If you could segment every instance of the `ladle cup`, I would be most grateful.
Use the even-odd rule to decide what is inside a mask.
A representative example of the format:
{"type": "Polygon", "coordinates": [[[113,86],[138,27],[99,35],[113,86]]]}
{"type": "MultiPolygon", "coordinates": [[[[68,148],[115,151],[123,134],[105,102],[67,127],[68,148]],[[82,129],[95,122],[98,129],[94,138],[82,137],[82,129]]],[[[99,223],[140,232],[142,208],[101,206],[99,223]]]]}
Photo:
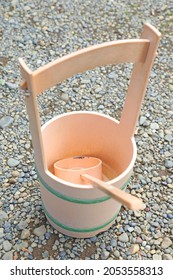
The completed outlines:
{"type": "Polygon", "coordinates": [[[76,156],[74,157],[66,158],[58,161],[54,163],[54,174],[61,179],[66,181],[69,182],[77,184],[90,184],[90,180],[89,182],[86,178],[85,182],[81,177],[82,174],[87,174],[92,176],[101,180],[102,178],[102,161],[99,159],[94,157],[84,156],[76,156]]]}
{"type": "Polygon", "coordinates": [[[143,210],[145,207],[144,203],[140,199],[117,188],[102,181],[102,161],[99,159],[94,157],[80,156],[76,156],[74,157],[68,158],[60,160],[54,163],[54,174],[61,179],[72,183],[79,184],[92,184],[93,187],[97,187],[110,196],[121,203],[129,209],[134,210],[143,210]]]}

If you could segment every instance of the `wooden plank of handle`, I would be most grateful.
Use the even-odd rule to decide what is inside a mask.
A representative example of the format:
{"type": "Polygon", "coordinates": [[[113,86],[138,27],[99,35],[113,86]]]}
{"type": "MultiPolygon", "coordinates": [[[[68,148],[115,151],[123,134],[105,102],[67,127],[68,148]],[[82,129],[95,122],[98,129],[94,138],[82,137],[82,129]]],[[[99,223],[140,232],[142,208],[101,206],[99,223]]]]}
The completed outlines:
{"type": "Polygon", "coordinates": [[[114,186],[108,184],[94,177],[87,174],[82,174],[81,177],[90,181],[94,187],[97,187],[107,194],[127,207],[128,209],[133,210],[144,210],[146,206],[145,205],[142,201],[141,199],[137,198],[137,197],[127,193],[126,192],[119,189],[114,186]]]}

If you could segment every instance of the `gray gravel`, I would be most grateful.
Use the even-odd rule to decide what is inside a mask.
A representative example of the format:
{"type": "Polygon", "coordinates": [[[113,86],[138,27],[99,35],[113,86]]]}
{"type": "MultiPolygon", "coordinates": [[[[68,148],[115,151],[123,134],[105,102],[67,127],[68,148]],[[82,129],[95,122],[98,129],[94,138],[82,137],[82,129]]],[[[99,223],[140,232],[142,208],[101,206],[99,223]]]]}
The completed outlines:
{"type": "MultiPolygon", "coordinates": [[[[62,0],[30,1],[18,0],[12,1],[1,0],[0,19],[0,38],[1,42],[0,55],[0,143],[0,159],[1,163],[0,172],[1,185],[0,190],[0,259],[23,259],[27,260],[40,259],[139,259],[169,260],[173,258],[173,124],[173,79],[171,68],[173,64],[171,47],[173,42],[173,36],[171,27],[173,7],[170,0],[127,1],[123,0],[80,1],[62,0]],[[18,58],[23,57],[29,65],[31,69],[35,69],[59,57],[84,47],[111,40],[139,37],[143,25],[146,21],[151,23],[159,29],[162,34],[162,39],[150,78],[146,96],[143,104],[137,132],[135,137],[138,149],[138,154],[134,170],[134,175],[128,188],[131,193],[142,198],[147,207],[144,211],[128,211],[123,208],[114,224],[108,231],[89,239],[77,239],[65,236],[59,233],[49,225],[42,210],[38,179],[36,173],[28,121],[23,97],[19,85],[21,78],[19,69],[18,58]]],[[[101,67],[73,77],[39,97],[39,103],[42,123],[61,113],[79,110],[93,110],[104,113],[118,119],[123,105],[124,96],[130,77],[131,65],[101,67]]]]}

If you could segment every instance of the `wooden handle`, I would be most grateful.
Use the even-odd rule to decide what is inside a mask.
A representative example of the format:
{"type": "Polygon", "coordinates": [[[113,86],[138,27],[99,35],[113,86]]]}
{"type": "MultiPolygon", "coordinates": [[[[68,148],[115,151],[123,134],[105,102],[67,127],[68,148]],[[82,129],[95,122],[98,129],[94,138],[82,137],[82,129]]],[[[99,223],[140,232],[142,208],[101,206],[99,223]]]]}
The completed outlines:
{"type": "Polygon", "coordinates": [[[94,177],[87,174],[85,174],[81,175],[82,178],[91,181],[94,187],[97,187],[110,196],[121,203],[129,209],[132,210],[144,210],[146,206],[145,205],[142,201],[141,199],[137,198],[137,197],[127,193],[126,192],[119,189],[114,186],[108,184],[94,177]]]}

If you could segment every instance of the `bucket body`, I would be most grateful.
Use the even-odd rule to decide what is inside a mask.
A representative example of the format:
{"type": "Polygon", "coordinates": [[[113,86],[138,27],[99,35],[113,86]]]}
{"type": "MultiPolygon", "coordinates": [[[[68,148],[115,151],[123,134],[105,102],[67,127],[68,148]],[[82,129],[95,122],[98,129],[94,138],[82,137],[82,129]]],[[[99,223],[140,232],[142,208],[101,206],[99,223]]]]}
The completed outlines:
{"type": "Polygon", "coordinates": [[[46,170],[38,170],[38,174],[41,185],[41,193],[44,211],[50,223],[54,228],[63,233],[70,236],[84,238],[93,236],[108,229],[114,222],[121,208],[121,204],[105,194],[100,190],[89,185],[84,185],[76,184],[64,181],[54,175],[54,163],[58,160],[74,156],[89,156],[96,157],[102,160],[103,164],[103,176],[104,180],[118,188],[125,189],[129,181],[132,172],[136,157],[136,145],[134,139],[127,139],[126,134],[122,129],[117,121],[110,117],[105,115],[93,112],[72,112],[55,117],[46,123],[41,129],[46,170]]]}

